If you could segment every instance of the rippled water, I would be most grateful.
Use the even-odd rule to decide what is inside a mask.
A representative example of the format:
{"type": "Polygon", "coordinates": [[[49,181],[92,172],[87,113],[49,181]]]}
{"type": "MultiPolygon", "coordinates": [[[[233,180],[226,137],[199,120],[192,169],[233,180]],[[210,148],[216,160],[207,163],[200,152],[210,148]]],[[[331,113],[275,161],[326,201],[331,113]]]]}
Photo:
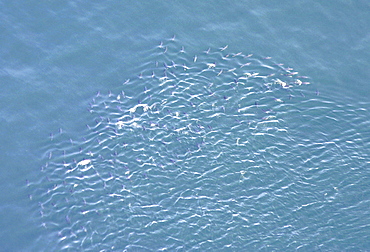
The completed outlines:
{"type": "Polygon", "coordinates": [[[340,242],[329,239],[331,231],[346,234],[339,223],[345,219],[358,222],[356,233],[362,234],[368,226],[364,221],[351,215],[351,211],[356,211],[356,203],[364,199],[365,195],[351,194],[350,189],[354,183],[365,183],[365,178],[353,174],[369,165],[361,161],[369,155],[362,149],[369,146],[353,129],[341,132],[341,125],[365,121],[365,110],[345,107],[323,97],[310,80],[293,69],[265,56],[254,55],[249,52],[230,52],[225,44],[215,48],[207,48],[196,55],[189,55],[176,37],[162,42],[148,51],[146,63],[138,67],[138,74],[125,81],[109,93],[97,93],[86,112],[92,117],[80,139],[71,139],[63,129],[51,134],[45,145],[45,161],[39,181],[30,181],[31,200],[39,202],[38,217],[41,226],[49,232],[50,245],[54,250],[115,251],[156,251],[160,250],[183,251],[260,249],[265,250],[285,247],[289,249],[316,249],[339,246],[340,242]],[[326,132],[326,124],[338,124],[337,132],[326,132]],[[358,166],[347,166],[347,159],[358,166]],[[348,197],[353,198],[346,203],[341,200],[348,197]],[[350,203],[348,210],[342,205],[350,203]]]}
{"type": "Polygon", "coordinates": [[[0,121],[1,156],[0,183],[0,251],[189,251],[369,251],[370,154],[369,49],[370,1],[244,1],[193,2],[187,1],[103,1],[28,2],[0,1],[0,74],[1,78],[0,121]]]}

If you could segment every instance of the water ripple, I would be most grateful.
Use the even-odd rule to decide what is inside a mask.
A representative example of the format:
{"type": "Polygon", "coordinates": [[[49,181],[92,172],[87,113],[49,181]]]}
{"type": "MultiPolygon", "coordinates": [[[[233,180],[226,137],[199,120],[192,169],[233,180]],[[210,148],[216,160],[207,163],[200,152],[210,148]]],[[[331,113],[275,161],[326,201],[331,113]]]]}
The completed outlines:
{"type": "Polygon", "coordinates": [[[131,251],[184,250],[189,251],[210,250],[258,250],[283,247],[293,250],[308,248],[316,250],[339,241],[325,240],[340,224],[351,222],[358,223],[347,232],[364,233],[368,225],[358,217],[366,214],[356,212],[369,204],[367,188],[360,197],[351,192],[354,186],[365,185],[369,181],[355,171],[369,167],[369,155],[363,150],[369,145],[360,129],[369,125],[365,109],[343,105],[322,97],[305,76],[301,76],[291,68],[275,62],[269,57],[262,57],[212,48],[195,56],[183,52],[179,41],[169,40],[149,50],[144,63],[138,67],[138,75],[127,80],[116,90],[98,93],[92,100],[88,109],[92,117],[80,139],[69,139],[67,132],[59,132],[46,143],[45,160],[40,181],[33,183],[33,200],[40,203],[40,226],[50,231],[51,238],[50,249],[72,251],[109,251],[124,250],[131,251]],[[320,235],[324,235],[324,239],[314,238],[320,235]],[[354,127],[343,127],[349,123],[354,127]]]}

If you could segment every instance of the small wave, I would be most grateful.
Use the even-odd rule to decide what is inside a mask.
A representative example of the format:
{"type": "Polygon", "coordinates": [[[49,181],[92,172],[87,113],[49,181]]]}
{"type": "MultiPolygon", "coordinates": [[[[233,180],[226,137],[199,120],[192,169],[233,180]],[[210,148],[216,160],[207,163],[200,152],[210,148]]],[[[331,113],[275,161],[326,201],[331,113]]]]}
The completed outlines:
{"type": "Polygon", "coordinates": [[[232,53],[226,45],[200,52],[196,55],[188,55],[178,39],[162,42],[148,51],[148,58],[138,69],[138,74],[124,81],[114,90],[107,92],[98,92],[92,100],[88,109],[93,119],[87,123],[87,132],[78,140],[70,140],[66,131],[50,139],[42,173],[45,178],[36,185],[42,192],[34,197],[40,202],[41,210],[40,220],[44,228],[56,233],[56,248],[90,249],[94,248],[105,249],[145,248],[156,250],[165,247],[169,250],[199,248],[224,240],[234,242],[229,230],[242,234],[247,226],[255,230],[255,239],[271,220],[285,216],[284,212],[260,215],[261,206],[271,210],[279,205],[278,193],[294,194],[294,173],[282,158],[288,158],[292,143],[290,121],[302,110],[301,105],[317,96],[308,78],[270,58],[240,52],[232,53]]]}

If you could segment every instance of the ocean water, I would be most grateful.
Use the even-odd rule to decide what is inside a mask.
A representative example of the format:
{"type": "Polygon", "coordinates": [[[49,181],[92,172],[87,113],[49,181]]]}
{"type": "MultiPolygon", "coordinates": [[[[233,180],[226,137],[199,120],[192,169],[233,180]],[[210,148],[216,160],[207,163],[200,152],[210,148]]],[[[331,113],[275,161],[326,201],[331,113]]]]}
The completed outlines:
{"type": "Polygon", "coordinates": [[[366,1],[348,1],[325,2],[301,1],[233,1],[199,2],[181,1],[140,3],[107,1],[103,3],[82,1],[22,3],[0,1],[1,127],[1,160],[0,251],[331,251],[370,251],[370,153],[369,85],[370,49],[370,4],[366,1]]]}

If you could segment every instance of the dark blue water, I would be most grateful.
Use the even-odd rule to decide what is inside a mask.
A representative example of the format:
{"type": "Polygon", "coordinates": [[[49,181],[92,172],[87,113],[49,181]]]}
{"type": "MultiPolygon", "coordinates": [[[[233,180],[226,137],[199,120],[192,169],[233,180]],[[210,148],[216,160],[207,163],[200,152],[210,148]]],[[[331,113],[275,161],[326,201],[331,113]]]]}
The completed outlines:
{"type": "Polygon", "coordinates": [[[369,251],[369,144],[369,84],[370,4],[365,1],[338,1],[334,3],[303,1],[256,2],[246,1],[207,3],[183,2],[118,3],[113,1],[99,3],[71,2],[21,4],[0,1],[1,35],[0,39],[1,89],[1,188],[0,251],[261,251],[369,251]]]}

